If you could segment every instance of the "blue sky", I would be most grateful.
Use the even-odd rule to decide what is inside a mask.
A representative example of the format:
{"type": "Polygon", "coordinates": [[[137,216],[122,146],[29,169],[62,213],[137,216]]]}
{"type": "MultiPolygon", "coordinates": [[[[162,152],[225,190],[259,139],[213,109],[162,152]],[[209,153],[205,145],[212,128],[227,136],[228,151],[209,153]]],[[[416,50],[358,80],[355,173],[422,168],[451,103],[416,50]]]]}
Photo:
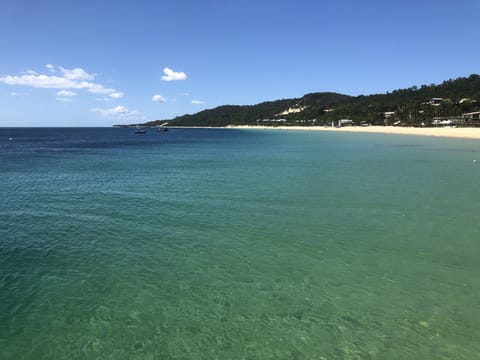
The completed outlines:
{"type": "Polygon", "coordinates": [[[108,126],[118,123],[131,123],[168,118],[226,104],[253,104],[265,101],[301,96],[310,92],[331,91],[353,95],[379,93],[412,86],[432,83],[480,72],[480,50],[478,46],[480,2],[476,0],[382,0],[338,0],[334,1],[304,0],[287,1],[277,0],[157,0],[120,1],[116,0],[1,0],[0,8],[0,126],[108,126]]]}

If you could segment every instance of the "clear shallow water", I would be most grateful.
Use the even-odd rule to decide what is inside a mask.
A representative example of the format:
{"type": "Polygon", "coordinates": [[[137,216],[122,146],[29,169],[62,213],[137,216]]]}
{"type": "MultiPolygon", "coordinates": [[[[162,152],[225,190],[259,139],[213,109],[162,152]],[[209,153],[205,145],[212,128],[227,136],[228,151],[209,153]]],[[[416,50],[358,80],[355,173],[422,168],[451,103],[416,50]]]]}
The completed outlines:
{"type": "Polygon", "coordinates": [[[475,359],[480,352],[480,220],[480,141],[370,134],[338,134],[310,132],[174,129],[168,132],[134,135],[131,129],[0,129],[0,359],[475,359]]]}

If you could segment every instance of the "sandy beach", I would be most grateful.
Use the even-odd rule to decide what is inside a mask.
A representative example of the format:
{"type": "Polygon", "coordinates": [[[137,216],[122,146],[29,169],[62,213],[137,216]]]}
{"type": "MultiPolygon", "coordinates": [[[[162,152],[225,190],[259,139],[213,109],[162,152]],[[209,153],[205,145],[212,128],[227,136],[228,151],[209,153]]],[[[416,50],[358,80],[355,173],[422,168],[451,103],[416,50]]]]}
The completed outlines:
{"type": "Polygon", "coordinates": [[[339,128],[317,126],[313,127],[293,126],[265,127],[267,126],[227,126],[230,128],[250,129],[287,130],[319,131],[342,132],[374,133],[411,135],[448,137],[457,138],[480,139],[480,128],[446,128],[442,127],[434,128],[396,127],[392,126],[368,126],[364,127],[356,126],[350,126],[339,128]]]}

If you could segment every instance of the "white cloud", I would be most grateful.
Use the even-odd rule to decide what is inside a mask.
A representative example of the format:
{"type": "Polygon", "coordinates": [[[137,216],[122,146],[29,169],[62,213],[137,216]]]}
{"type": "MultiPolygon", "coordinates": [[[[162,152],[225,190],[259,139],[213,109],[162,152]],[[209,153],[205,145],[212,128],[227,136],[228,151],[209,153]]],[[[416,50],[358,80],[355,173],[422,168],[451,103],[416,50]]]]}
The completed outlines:
{"type": "Polygon", "coordinates": [[[68,90],[61,90],[56,93],[57,96],[62,97],[72,97],[77,95],[76,93],[68,90]]]}
{"type": "Polygon", "coordinates": [[[28,75],[14,76],[8,75],[0,78],[0,82],[2,82],[8,85],[14,85],[27,86],[39,88],[83,88],[80,84],[68,79],[62,77],[43,75],[33,75],[32,74],[28,75]]]}
{"type": "Polygon", "coordinates": [[[124,97],[124,93],[122,92],[113,92],[115,93],[111,93],[109,96],[112,98],[117,99],[122,98],[124,97]]]}
{"type": "Polygon", "coordinates": [[[204,102],[200,100],[193,100],[192,99],[191,104],[196,105],[200,105],[204,104],[204,102]]]}
{"type": "Polygon", "coordinates": [[[90,92],[94,94],[107,94],[112,97],[112,94],[116,93],[120,94],[124,94],[119,92],[118,93],[115,89],[109,88],[105,88],[103,85],[89,82],[85,81],[83,81],[79,83],[80,87],[86,89],[90,92]]]}
{"type": "Polygon", "coordinates": [[[106,118],[110,118],[124,120],[136,120],[140,117],[140,113],[135,110],[131,110],[121,105],[109,109],[95,108],[91,109],[91,112],[97,113],[102,117],[106,118]]]}
{"type": "Polygon", "coordinates": [[[108,97],[105,97],[101,98],[97,98],[94,100],[101,102],[108,102],[112,101],[112,99],[108,97]]]}
{"type": "Polygon", "coordinates": [[[49,69],[50,72],[55,73],[55,69],[53,65],[51,64],[47,64],[44,66],[48,69],[49,69]]]}
{"type": "Polygon", "coordinates": [[[163,71],[165,75],[163,77],[162,75],[162,80],[167,81],[185,80],[187,77],[187,75],[183,72],[176,72],[171,69],[167,67],[165,67],[163,71]]]}
{"type": "Polygon", "coordinates": [[[90,80],[88,81],[94,80],[94,79],[96,75],[94,74],[89,74],[81,68],[76,68],[71,70],[63,68],[64,67],[59,67],[60,70],[63,75],[64,78],[71,80],[90,80]]]}
{"type": "MultiPolygon", "coordinates": [[[[88,73],[81,68],[77,68],[70,70],[62,67],[58,67],[63,76],[39,74],[39,75],[30,71],[26,74],[20,75],[9,75],[0,77],[0,82],[9,85],[28,86],[38,88],[65,89],[83,89],[95,94],[104,94],[116,99],[124,97],[124,93],[111,88],[107,88],[100,84],[92,82],[96,75],[88,73]]],[[[47,64],[46,67],[51,70],[55,70],[52,64],[47,64]]]]}
{"type": "Polygon", "coordinates": [[[153,96],[152,99],[153,102],[165,102],[166,100],[167,99],[162,96],[158,94],[157,94],[153,96]]]}
{"type": "Polygon", "coordinates": [[[72,102],[72,97],[76,96],[77,95],[75,92],[67,90],[62,90],[60,91],[59,91],[55,94],[57,95],[56,100],[60,102],[68,103],[72,102]]]}

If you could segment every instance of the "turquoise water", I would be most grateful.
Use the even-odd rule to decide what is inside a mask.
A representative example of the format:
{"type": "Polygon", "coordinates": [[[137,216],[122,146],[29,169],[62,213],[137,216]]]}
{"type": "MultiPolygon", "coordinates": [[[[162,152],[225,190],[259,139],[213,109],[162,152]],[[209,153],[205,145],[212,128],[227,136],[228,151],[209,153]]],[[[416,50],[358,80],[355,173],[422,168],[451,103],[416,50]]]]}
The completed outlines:
{"type": "Polygon", "coordinates": [[[476,359],[480,353],[480,141],[387,135],[281,131],[174,129],[165,133],[133,134],[132,129],[0,129],[0,359],[476,359]]]}

